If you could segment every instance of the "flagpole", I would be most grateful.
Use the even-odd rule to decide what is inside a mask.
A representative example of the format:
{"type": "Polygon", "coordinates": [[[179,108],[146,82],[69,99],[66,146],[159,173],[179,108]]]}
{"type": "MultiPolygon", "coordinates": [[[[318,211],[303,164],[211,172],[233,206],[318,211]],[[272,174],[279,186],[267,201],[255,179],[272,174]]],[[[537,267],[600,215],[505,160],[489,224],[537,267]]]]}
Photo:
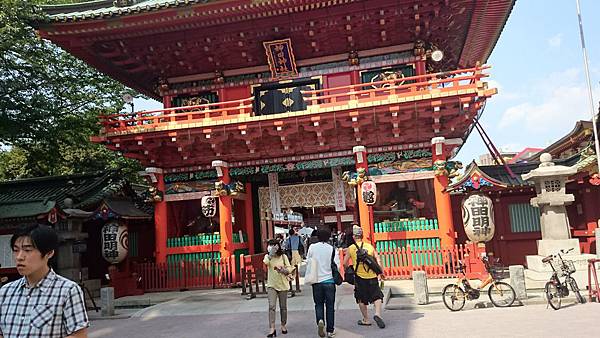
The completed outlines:
{"type": "Polygon", "coordinates": [[[578,20],[579,24],[580,38],[582,48],[585,71],[586,79],[588,90],[588,97],[590,108],[590,112],[592,116],[592,120],[594,137],[595,144],[596,160],[598,168],[598,172],[600,175],[600,144],[598,136],[597,127],[596,113],[595,113],[590,76],[588,61],[588,57],[585,44],[582,20],[580,6],[580,1],[576,0],[578,20]]]}

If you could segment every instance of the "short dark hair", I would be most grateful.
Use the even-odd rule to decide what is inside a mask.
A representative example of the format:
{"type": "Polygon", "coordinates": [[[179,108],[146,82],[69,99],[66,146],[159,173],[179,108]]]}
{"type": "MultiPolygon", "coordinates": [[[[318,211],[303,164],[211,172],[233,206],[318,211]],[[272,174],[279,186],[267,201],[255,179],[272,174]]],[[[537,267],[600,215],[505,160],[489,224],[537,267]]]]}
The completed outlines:
{"type": "Polygon", "coordinates": [[[331,236],[331,233],[329,229],[325,228],[321,228],[317,230],[317,237],[320,243],[321,242],[328,242],[331,236]]]}
{"type": "Polygon", "coordinates": [[[18,238],[23,237],[29,237],[34,247],[42,253],[42,257],[54,250],[57,250],[58,246],[58,235],[54,229],[45,225],[37,224],[35,225],[31,225],[19,227],[14,233],[10,240],[11,248],[13,248],[18,238]]]}
{"type": "Polygon", "coordinates": [[[294,235],[295,234],[295,230],[292,228],[290,228],[289,231],[289,235],[294,235]]]}
{"type": "Polygon", "coordinates": [[[267,245],[277,245],[278,247],[278,251],[277,249],[276,255],[279,256],[283,255],[283,253],[282,246],[280,241],[276,239],[270,239],[269,241],[268,239],[267,245]]]}

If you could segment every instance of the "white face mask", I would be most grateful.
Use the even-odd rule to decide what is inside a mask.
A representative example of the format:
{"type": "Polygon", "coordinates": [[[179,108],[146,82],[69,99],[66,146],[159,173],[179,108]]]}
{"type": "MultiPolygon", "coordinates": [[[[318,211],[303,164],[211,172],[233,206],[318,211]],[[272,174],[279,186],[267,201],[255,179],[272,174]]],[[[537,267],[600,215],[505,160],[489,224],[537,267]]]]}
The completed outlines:
{"type": "Polygon", "coordinates": [[[271,255],[275,255],[278,249],[278,247],[274,245],[269,245],[267,249],[269,254],[271,255]]]}

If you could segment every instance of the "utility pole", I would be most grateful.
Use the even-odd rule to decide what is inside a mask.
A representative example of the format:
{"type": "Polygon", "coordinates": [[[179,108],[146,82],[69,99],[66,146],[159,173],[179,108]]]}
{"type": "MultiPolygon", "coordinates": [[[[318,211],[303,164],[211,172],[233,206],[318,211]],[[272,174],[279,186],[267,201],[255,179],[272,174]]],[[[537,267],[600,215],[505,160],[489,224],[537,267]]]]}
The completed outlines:
{"type": "Polygon", "coordinates": [[[598,174],[600,174],[600,146],[597,129],[597,116],[594,108],[594,104],[592,92],[592,87],[590,77],[589,67],[588,62],[588,57],[585,44],[582,20],[580,6],[580,1],[576,0],[580,35],[582,50],[583,54],[584,64],[586,79],[588,90],[588,96],[590,108],[590,112],[592,116],[593,131],[594,135],[595,144],[596,162],[597,162],[598,174]]]}

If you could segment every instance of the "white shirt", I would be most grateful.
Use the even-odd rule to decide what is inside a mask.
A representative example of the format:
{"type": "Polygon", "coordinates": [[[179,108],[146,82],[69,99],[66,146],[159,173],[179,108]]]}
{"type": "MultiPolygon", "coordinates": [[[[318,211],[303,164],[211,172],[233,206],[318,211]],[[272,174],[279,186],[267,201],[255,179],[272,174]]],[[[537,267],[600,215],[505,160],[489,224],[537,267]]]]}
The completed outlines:
{"type": "Polygon", "coordinates": [[[338,250],[331,245],[327,243],[322,242],[318,242],[310,245],[307,255],[307,260],[315,259],[317,263],[317,283],[319,283],[333,278],[331,267],[331,260],[332,250],[336,251],[335,252],[334,262],[336,263],[339,268],[340,262],[339,254],[338,250]]]}

